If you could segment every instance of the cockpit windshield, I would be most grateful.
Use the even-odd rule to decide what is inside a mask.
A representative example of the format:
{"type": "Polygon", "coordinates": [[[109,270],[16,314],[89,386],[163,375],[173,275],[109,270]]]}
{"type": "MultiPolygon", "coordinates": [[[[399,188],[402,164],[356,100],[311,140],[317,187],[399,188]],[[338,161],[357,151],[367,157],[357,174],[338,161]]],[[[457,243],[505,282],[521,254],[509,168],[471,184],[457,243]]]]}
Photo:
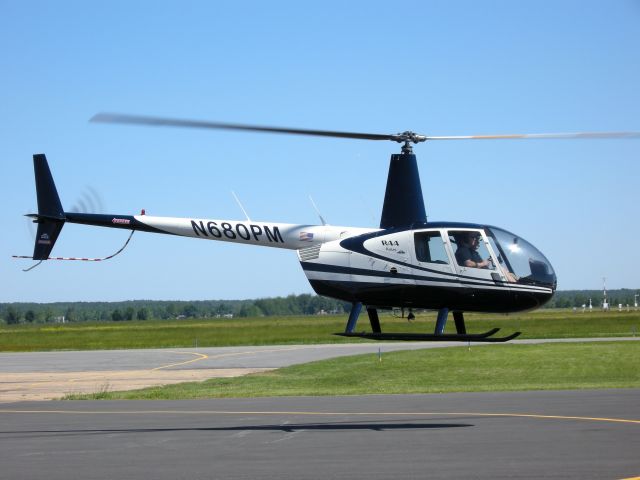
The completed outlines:
{"type": "Polygon", "coordinates": [[[503,268],[512,273],[518,283],[539,284],[555,288],[556,278],[554,271],[550,263],[541,252],[532,245],[520,237],[504,230],[492,227],[487,230],[490,242],[498,255],[498,260],[503,268]]]}

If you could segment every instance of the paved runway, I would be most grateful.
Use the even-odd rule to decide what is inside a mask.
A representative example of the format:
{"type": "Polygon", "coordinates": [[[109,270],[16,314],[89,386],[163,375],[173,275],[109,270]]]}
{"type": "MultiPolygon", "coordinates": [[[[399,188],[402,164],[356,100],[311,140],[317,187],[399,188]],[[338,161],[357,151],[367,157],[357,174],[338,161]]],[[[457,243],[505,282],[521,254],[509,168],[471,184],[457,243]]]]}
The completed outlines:
{"type": "Polygon", "coordinates": [[[640,389],[589,391],[551,391],[426,395],[228,399],[185,401],[162,401],[26,402],[0,405],[0,478],[61,479],[190,479],[213,478],[236,479],[310,479],[469,478],[488,479],[505,478],[619,479],[640,476],[640,389]]]}
{"type": "Polygon", "coordinates": [[[157,349],[0,353],[0,403],[9,401],[58,399],[69,393],[89,393],[104,390],[126,390],[148,386],[191,381],[200,381],[208,378],[237,376],[291,365],[341,356],[365,353],[377,354],[402,349],[425,348],[425,342],[378,345],[370,343],[345,344],[264,346],[228,347],[189,349],[157,349]]]}
{"type": "MultiPolygon", "coordinates": [[[[0,353],[0,403],[24,400],[44,400],[60,398],[69,393],[89,393],[104,390],[124,390],[179,382],[204,380],[208,378],[236,376],[296,364],[342,356],[368,353],[374,355],[402,349],[435,348],[462,345],[454,342],[432,343],[428,342],[362,343],[350,344],[298,345],[206,348],[192,349],[160,349],[0,353]]],[[[524,343],[623,340],[608,338],[548,340],[547,339],[513,341],[509,343],[524,343]]],[[[629,337],[624,340],[639,341],[640,337],[629,337]]]]}
{"type": "Polygon", "coordinates": [[[263,478],[463,478],[632,478],[640,475],[640,390],[483,393],[434,395],[228,399],[189,401],[9,402],[13,399],[58,395],[84,387],[95,391],[105,379],[126,385],[133,381],[161,383],[222,375],[234,375],[338,356],[413,348],[435,348],[451,344],[400,343],[396,344],[359,343],[355,344],[112,351],[60,352],[0,354],[0,416],[0,478],[87,479],[130,478],[134,479],[263,478]]]}

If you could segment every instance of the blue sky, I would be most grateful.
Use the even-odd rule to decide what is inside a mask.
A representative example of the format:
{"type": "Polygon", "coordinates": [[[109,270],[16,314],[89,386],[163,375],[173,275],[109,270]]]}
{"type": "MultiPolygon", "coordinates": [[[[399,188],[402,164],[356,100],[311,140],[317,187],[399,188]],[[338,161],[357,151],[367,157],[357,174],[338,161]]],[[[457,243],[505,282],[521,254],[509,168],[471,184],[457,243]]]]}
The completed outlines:
{"type": "MultiPolygon", "coordinates": [[[[484,2],[268,2],[24,2],[0,0],[0,165],[2,176],[3,234],[0,238],[1,301],[77,301],[143,299],[237,299],[312,292],[293,252],[137,233],[123,255],[103,263],[49,262],[26,274],[20,270],[30,263],[11,259],[9,255],[33,252],[32,234],[22,214],[36,210],[31,155],[46,152],[64,207],[69,209],[82,198],[99,196],[103,213],[137,214],[142,208],[155,215],[243,219],[230,191],[236,191],[252,219],[296,223],[318,222],[308,198],[310,193],[329,222],[336,225],[378,226],[390,154],[399,150],[391,143],[225,132],[189,131],[87,123],[91,115],[104,111],[295,127],[386,133],[411,130],[430,135],[640,130],[640,1],[484,2]]],[[[428,219],[488,223],[513,231],[540,248],[554,265],[561,289],[600,288],[604,276],[610,288],[640,287],[636,240],[639,236],[640,140],[524,141],[433,142],[416,146],[428,219]]],[[[66,224],[54,251],[54,255],[101,257],[116,251],[127,237],[124,232],[66,224]]]]}

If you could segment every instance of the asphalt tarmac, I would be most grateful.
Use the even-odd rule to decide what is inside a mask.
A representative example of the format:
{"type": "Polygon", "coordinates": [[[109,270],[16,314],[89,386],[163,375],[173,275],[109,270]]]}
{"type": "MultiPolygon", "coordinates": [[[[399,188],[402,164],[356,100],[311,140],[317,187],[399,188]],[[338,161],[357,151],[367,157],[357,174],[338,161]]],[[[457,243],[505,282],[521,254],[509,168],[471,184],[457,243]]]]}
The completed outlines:
{"type": "MultiPolygon", "coordinates": [[[[201,381],[208,378],[237,376],[296,364],[348,355],[364,354],[383,355],[390,351],[424,348],[436,348],[462,345],[455,342],[415,342],[367,343],[362,342],[350,344],[297,345],[200,348],[82,351],[0,353],[0,404],[8,402],[58,399],[70,393],[90,393],[105,390],[125,390],[157,385],[190,381],[201,381]]],[[[553,342],[606,341],[617,340],[640,341],[640,337],[623,338],[555,339],[515,340],[510,344],[553,342]]],[[[483,348],[489,344],[472,344],[472,348],[483,348]]]]}
{"type": "Polygon", "coordinates": [[[376,355],[399,349],[444,347],[451,344],[408,343],[362,343],[354,344],[108,351],[13,353],[0,354],[0,479],[29,478],[50,480],[76,478],[88,479],[311,478],[369,479],[404,478],[640,478],[640,390],[510,392],[433,395],[222,399],[191,401],[75,401],[15,402],[25,398],[53,398],[85,388],[95,392],[106,380],[112,389],[245,373],[338,356],[365,353],[376,355]]]}
{"type": "Polygon", "coordinates": [[[620,479],[640,476],[640,389],[587,391],[552,391],[426,395],[228,399],[185,401],[64,401],[7,403],[0,406],[0,478],[59,479],[270,479],[281,478],[312,479],[467,478],[488,479],[515,478],[620,479]]]}
{"type": "Polygon", "coordinates": [[[0,403],[24,400],[42,400],[59,399],[70,393],[90,393],[105,390],[126,390],[150,386],[191,381],[201,381],[209,378],[238,376],[303,363],[342,356],[368,353],[374,355],[402,349],[426,348],[453,344],[428,344],[417,342],[411,343],[374,344],[370,343],[344,344],[261,346],[163,349],[76,351],[0,353],[0,403]]]}

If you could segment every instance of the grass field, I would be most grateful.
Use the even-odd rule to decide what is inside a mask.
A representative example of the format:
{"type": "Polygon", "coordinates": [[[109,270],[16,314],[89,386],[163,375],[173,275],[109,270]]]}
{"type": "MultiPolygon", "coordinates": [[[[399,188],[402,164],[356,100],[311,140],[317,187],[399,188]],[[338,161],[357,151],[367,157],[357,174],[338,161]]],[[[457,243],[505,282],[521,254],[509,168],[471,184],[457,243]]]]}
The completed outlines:
{"type": "MultiPolygon", "coordinates": [[[[344,330],[346,315],[336,316],[272,317],[233,319],[217,319],[91,323],[0,326],[0,351],[30,351],[116,349],[211,346],[296,344],[349,342],[355,340],[331,335],[344,330]]],[[[576,313],[569,310],[539,311],[529,313],[508,315],[490,315],[466,314],[468,332],[472,333],[485,331],[499,326],[503,334],[519,331],[524,332],[520,338],[565,338],[630,336],[640,332],[640,312],[576,313]]],[[[417,317],[413,322],[387,315],[381,315],[382,331],[411,332],[433,332],[435,321],[435,313],[431,312],[417,317]]],[[[370,330],[367,317],[364,313],[359,320],[357,331],[370,330]]],[[[453,319],[447,323],[447,332],[454,332],[453,319]]]]}
{"type": "Polygon", "coordinates": [[[270,372],[226,379],[213,379],[202,382],[187,383],[123,392],[104,391],[91,395],[73,395],[68,399],[184,399],[228,397],[381,394],[395,394],[521,390],[605,388],[640,388],[640,342],[632,341],[610,342],[522,345],[512,344],[434,349],[385,353],[380,359],[374,354],[339,358],[289,367],[270,372]]]}
{"type": "MultiPolygon", "coordinates": [[[[129,392],[109,392],[107,387],[102,392],[80,398],[161,398],[165,399],[297,395],[332,395],[512,390],[640,387],[640,342],[618,342],[530,345],[493,345],[385,353],[381,361],[373,354],[294,366],[267,373],[229,379],[214,379],[199,383],[189,383],[129,392]]],[[[0,351],[24,351],[194,347],[246,345],[303,344],[360,341],[331,335],[344,330],[347,315],[307,317],[278,317],[99,323],[54,325],[24,325],[0,327],[0,351]]],[[[466,315],[468,331],[474,333],[500,326],[502,334],[523,331],[521,338],[562,338],[635,336],[640,328],[640,312],[576,313],[566,310],[540,311],[515,315],[466,315]]],[[[382,331],[409,332],[433,332],[436,313],[422,314],[413,322],[387,315],[381,315],[382,331]]],[[[362,314],[357,330],[369,330],[368,318],[362,314]]],[[[454,332],[453,320],[447,324],[447,332],[454,332]]]]}

